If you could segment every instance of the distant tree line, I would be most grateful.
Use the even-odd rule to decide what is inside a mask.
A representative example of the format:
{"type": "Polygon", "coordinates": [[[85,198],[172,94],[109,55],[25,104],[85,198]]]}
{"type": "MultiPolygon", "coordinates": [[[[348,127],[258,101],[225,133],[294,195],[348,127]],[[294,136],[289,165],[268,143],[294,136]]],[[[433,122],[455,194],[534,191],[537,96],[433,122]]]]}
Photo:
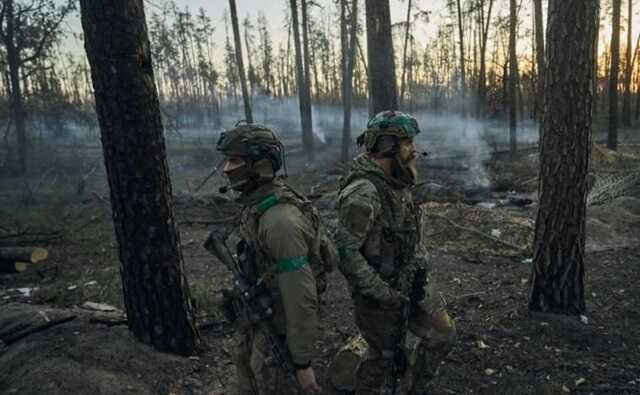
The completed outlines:
{"type": "MultiPolygon", "coordinates": [[[[299,96],[301,86],[308,91],[311,104],[341,105],[345,96],[345,77],[351,81],[349,94],[350,102],[357,106],[368,106],[370,61],[365,35],[365,6],[357,7],[353,18],[354,1],[338,0],[321,4],[315,1],[283,1],[284,21],[276,26],[259,11],[253,15],[237,15],[239,41],[234,37],[231,14],[227,7],[222,20],[213,20],[202,8],[195,12],[170,0],[148,8],[147,20],[154,71],[165,126],[169,132],[187,128],[219,129],[223,124],[223,117],[242,118],[242,79],[246,81],[249,107],[261,101],[272,101],[299,96]],[[296,37],[299,42],[302,79],[298,80],[296,67],[296,37]],[[272,34],[275,29],[284,29],[286,39],[276,41],[272,34]],[[240,48],[244,69],[240,73],[236,47],[240,48]],[[299,17],[292,19],[292,2],[299,17]],[[353,62],[347,61],[353,49],[353,62]]],[[[452,111],[482,119],[509,119],[513,131],[521,119],[540,120],[543,98],[544,40],[545,1],[536,0],[531,3],[508,0],[449,0],[439,14],[434,36],[427,42],[420,42],[417,36],[435,17],[416,1],[406,0],[405,19],[391,26],[395,75],[398,85],[398,107],[408,111],[424,109],[436,112],[452,111]]],[[[95,134],[96,120],[88,64],[81,54],[62,55],[61,39],[71,33],[64,31],[62,22],[74,8],[74,2],[4,0],[0,13],[0,164],[15,162],[23,170],[29,141],[45,132],[61,137],[74,128],[95,134]]],[[[594,109],[599,117],[609,119],[609,147],[616,148],[618,120],[627,128],[640,116],[640,95],[639,38],[631,37],[634,0],[600,0],[594,67],[594,109]],[[603,39],[602,26],[613,26],[610,40],[603,39]]],[[[311,126],[300,125],[308,137],[311,126]]]]}

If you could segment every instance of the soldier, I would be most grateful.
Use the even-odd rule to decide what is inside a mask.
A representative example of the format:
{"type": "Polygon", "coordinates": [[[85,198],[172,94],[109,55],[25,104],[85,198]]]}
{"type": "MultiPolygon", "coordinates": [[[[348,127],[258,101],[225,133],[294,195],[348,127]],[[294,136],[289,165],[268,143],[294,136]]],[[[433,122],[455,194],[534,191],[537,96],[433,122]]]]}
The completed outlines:
{"type": "Polygon", "coordinates": [[[342,184],[338,202],[339,220],[336,242],[340,256],[339,268],[348,281],[354,302],[356,322],[369,347],[357,373],[356,394],[395,393],[398,387],[394,381],[402,382],[403,393],[417,394],[424,393],[428,381],[436,374],[438,366],[450,350],[455,339],[455,325],[445,309],[443,299],[434,294],[433,285],[428,276],[429,256],[422,239],[422,218],[420,208],[414,203],[411,192],[417,176],[416,153],[413,138],[420,132],[416,120],[408,114],[396,111],[386,111],[378,114],[368,122],[367,128],[357,140],[367,151],[354,159],[351,171],[342,184]],[[412,351],[408,352],[405,337],[415,341],[412,351]]]}
{"type": "Polygon", "coordinates": [[[278,365],[267,335],[255,327],[250,327],[243,333],[237,345],[234,359],[237,375],[236,389],[238,394],[299,394],[301,389],[306,393],[321,393],[311,362],[314,358],[314,341],[318,334],[318,295],[325,287],[324,275],[327,249],[332,246],[319,227],[317,214],[305,198],[286,185],[275,180],[276,173],[283,165],[284,151],[281,143],[272,130],[260,125],[243,123],[221,134],[216,148],[225,156],[223,171],[232,189],[240,193],[239,202],[243,205],[239,233],[242,239],[238,250],[244,275],[264,283],[272,301],[270,321],[275,332],[273,337],[286,344],[287,356],[294,367],[298,386],[292,383],[293,373],[278,365]]]}

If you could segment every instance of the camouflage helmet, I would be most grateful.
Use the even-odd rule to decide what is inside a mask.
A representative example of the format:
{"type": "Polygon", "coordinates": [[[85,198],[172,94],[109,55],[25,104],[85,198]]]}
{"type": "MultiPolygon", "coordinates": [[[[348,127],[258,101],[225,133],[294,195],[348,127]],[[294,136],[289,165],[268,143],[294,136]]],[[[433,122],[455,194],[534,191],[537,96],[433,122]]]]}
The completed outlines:
{"type": "Polygon", "coordinates": [[[277,135],[269,128],[263,125],[240,121],[230,130],[221,133],[217,145],[217,150],[226,156],[236,156],[247,158],[252,162],[256,162],[262,159],[267,159],[271,161],[274,172],[279,170],[283,164],[284,148],[277,135]]]}
{"type": "Polygon", "coordinates": [[[409,138],[414,138],[420,131],[416,119],[409,114],[398,111],[384,111],[377,114],[369,120],[366,130],[356,139],[359,145],[364,145],[368,152],[373,152],[376,148],[376,144],[381,136],[393,136],[398,139],[409,138]]]}

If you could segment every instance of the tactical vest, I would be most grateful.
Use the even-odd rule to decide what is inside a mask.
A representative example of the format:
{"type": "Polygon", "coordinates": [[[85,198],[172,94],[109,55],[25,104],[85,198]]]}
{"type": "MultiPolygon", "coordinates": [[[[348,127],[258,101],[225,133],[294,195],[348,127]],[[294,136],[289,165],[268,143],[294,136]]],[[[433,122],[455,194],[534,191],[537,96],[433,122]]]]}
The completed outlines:
{"type": "Polygon", "coordinates": [[[252,262],[252,268],[242,268],[250,272],[253,271],[257,277],[264,277],[268,279],[281,270],[268,255],[264,246],[260,245],[258,238],[259,220],[271,208],[279,204],[291,204],[297,207],[304,216],[310,221],[315,234],[307,241],[310,252],[308,257],[310,266],[315,276],[318,294],[325,292],[327,284],[326,274],[334,270],[339,258],[335,247],[326,230],[316,209],[308,199],[288,185],[282,184],[275,191],[253,206],[245,209],[242,214],[241,224],[242,236],[246,245],[238,249],[239,255],[244,254],[244,262],[252,262]]]}
{"type": "Polygon", "coordinates": [[[360,251],[367,261],[383,279],[393,286],[397,283],[400,273],[408,266],[413,263],[416,252],[416,247],[421,241],[422,224],[420,207],[414,204],[412,194],[407,188],[395,189],[382,177],[372,172],[356,171],[348,176],[342,185],[342,189],[357,179],[364,178],[372,183],[376,188],[381,204],[381,215],[375,219],[373,227],[360,251]]]}

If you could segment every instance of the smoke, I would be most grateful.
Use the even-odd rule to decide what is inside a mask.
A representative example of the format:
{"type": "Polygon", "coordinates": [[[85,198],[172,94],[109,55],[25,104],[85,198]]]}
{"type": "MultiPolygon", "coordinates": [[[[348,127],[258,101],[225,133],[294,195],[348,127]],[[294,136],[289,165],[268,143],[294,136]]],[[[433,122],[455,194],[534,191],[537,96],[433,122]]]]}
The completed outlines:
{"type": "MultiPolygon", "coordinates": [[[[507,150],[509,146],[509,131],[506,119],[477,120],[472,117],[462,117],[454,106],[451,111],[441,111],[437,113],[425,110],[418,110],[411,113],[418,121],[421,131],[415,141],[418,151],[430,153],[421,166],[427,169],[427,178],[430,166],[441,169],[454,168],[452,179],[463,184],[465,188],[489,188],[490,178],[485,164],[493,152],[507,150]]],[[[252,101],[253,118],[255,122],[264,124],[274,129],[288,145],[299,145],[301,141],[300,111],[297,97],[275,98],[263,95],[254,95],[252,101]]],[[[313,129],[316,140],[322,145],[340,145],[342,140],[343,107],[339,104],[314,103],[312,109],[313,129]]],[[[355,139],[364,129],[369,118],[367,106],[357,105],[352,108],[351,118],[352,152],[359,152],[355,146],[355,139]]],[[[538,142],[538,126],[531,120],[520,121],[517,133],[518,145],[530,146],[538,142]]],[[[227,105],[221,109],[223,130],[230,128],[240,119],[245,118],[241,102],[234,106],[227,100],[227,105]]],[[[218,131],[207,130],[208,135],[218,131]]]]}

